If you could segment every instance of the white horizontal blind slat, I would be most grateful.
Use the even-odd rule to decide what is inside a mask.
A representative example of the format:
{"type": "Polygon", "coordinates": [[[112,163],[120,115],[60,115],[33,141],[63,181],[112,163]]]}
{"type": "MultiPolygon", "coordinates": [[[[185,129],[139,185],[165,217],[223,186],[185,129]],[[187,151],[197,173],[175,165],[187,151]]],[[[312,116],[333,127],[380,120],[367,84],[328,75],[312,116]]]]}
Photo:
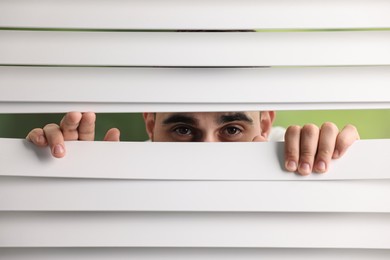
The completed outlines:
{"type": "Polygon", "coordinates": [[[363,0],[359,1],[343,0],[297,0],[293,1],[277,0],[270,1],[264,0],[252,0],[230,1],[223,0],[193,1],[167,0],[163,1],[153,0],[100,0],[96,1],[82,0],[77,1],[55,0],[40,0],[36,1],[20,0],[1,0],[0,5],[0,27],[59,28],[134,29],[241,29],[268,28],[358,28],[390,28],[390,2],[382,0],[363,0]]]}
{"type": "Polygon", "coordinates": [[[83,260],[87,259],[104,260],[121,260],[125,259],[156,260],[166,259],[179,260],[185,259],[192,260],[256,260],[260,259],[277,260],[299,260],[303,259],[320,260],[343,260],[347,259],[362,260],[388,260],[390,256],[390,250],[351,249],[294,249],[290,248],[286,249],[244,248],[144,248],[0,248],[0,253],[5,259],[10,260],[83,260]]]}
{"type": "Polygon", "coordinates": [[[123,66],[299,66],[348,65],[390,65],[390,31],[291,32],[243,33],[214,33],[142,32],[75,32],[31,31],[0,31],[0,64],[26,65],[82,65],[123,66]]]}
{"type": "MultiPolygon", "coordinates": [[[[15,177],[0,177],[6,187],[0,191],[0,247],[160,247],[256,247],[341,248],[390,248],[390,226],[388,195],[388,169],[378,165],[373,173],[372,161],[367,161],[367,151],[377,151],[376,161],[385,162],[389,156],[388,141],[362,141],[355,144],[344,160],[338,161],[327,175],[304,178],[282,172],[282,144],[235,144],[234,159],[227,153],[232,145],[217,144],[201,148],[195,144],[181,147],[180,151],[172,144],[139,144],[67,143],[69,154],[64,160],[53,160],[47,150],[36,149],[26,142],[1,139],[0,144],[0,174],[15,177]],[[95,196],[100,187],[77,190],[65,199],[64,194],[87,183],[104,181],[66,178],[28,178],[15,176],[41,176],[86,178],[151,179],[147,181],[131,180],[107,180],[104,186],[117,191],[100,205],[94,205],[91,197],[81,200],[77,195],[95,196]],[[156,205],[156,200],[133,200],[131,206],[120,199],[108,207],[120,195],[147,196],[146,192],[162,191],[164,203],[156,205]],[[289,198],[297,200],[287,205],[280,194],[269,201],[256,204],[247,198],[251,195],[268,196],[280,189],[297,193],[289,198]],[[188,193],[200,189],[222,191],[212,201],[188,193]],[[218,203],[222,196],[233,189],[246,189],[230,202],[218,203]],[[205,165],[195,165],[181,157],[188,153],[197,156],[205,165]],[[52,188],[42,183],[30,187],[33,179],[61,183],[52,188]],[[188,173],[170,162],[170,158],[180,159],[181,165],[190,165],[188,173]],[[313,190],[324,193],[315,200],[301,198],[313,190]],[[225,180],[278,180],[278,182],[221,182],[225,180]],[[346,188],[361,201],[351,201],[342,194],[346,188]],[[176,202],[171,198],[179,196],[179,185],[188,192],[176,202]],[[107,165],[105,152],[119,155],[107,165]],[[208,154],[219,154],[222,161],[208,160],[208,154]],[[32,195],[27,200],[13,198],[18,191],[25,196],[32,195]],[[141,159],[158,158],[152,166],[141,159]],[[226,161],[230,162],[228,171],[219,171],[226,161]],[[156,181],[152,179],[178,180],[199,179],[195,181],[156,181]],[[184,212],[130,212],[135,211],[188,211],[184,212]],[[161,177],[160,169],[170,169],[161,177]],[[191,201],[190,206],[183,204],[184,199],[191,201]],[[98,171],[89,169],[93,162],[98,171]],[[56,195],[48,196],[57,186],[56,195]],[[198,180],[220,180],[212,183],[198,180]],[[222,211],[207,213],[190,211],[222,211]],[[248,153],[257,157],[248,160],[248,153]],[[266,163],[259,163],[259,154],[266,163]],[[84,212],[88,210],[107,211],[99,212],[84,212]],[[128,191],[128,184],[136,188],[128,191]],[[364,198],[362,190],[370,194],[364,198]],[[71,188],[65,182],[77,185],[71,188]],[[31,194],[40,185],[42,189],[31,194]],[[248,213],[234,211],[260,211],[248,213]],[[383,181],[366,181],[376,178],[383,181]],[[243,167],[250,160],[254,163],[243,167]],[[243,198],[248,204],[239,203],[243,198]],[[324,196],[331,191],[333,196],[324,196]]],[[[13,65],[150,66],[301,66],[390,65],[390,31],[230,33],[185,33],[9,31],[0,30],[0,64],[13,65]]],[[[279,0],[273,2],[245,0],[239,3],[216,0],[193,3],[172,0],[165,3],[154,1],[46,1],[38,0],[33,4],[26,1],[4,1],[0,3],[0,27],[104,29],[168,29],[201,27],[215,29],[250,27],[259,25],[263,28],[352,28],[389,28],[389,4],[385,1],[317,1],[299,0],[292,3],[279,0]],[[285,18],[276,17],[276,11],[285,18]]],[[[139,82],[151,87],[161,78],[168,87],[170,80],[183,74],[181,84],[186,83],[186,73],[155,70],[138,69],[62,68],[3,68],[0,79],[8,83],[1,89],[5,94],[0,106],[0,112],[25,110],[32,107],[36,109],[83,110],[106,109],[140,111],[148,103],[148,109],[177,109],[172,104],[179,102],[192,110],[212,104],[214,109],[239,108],[244,111],[270,99],[275,107],[303,107],[308,107],[308,99],[303,101],[296,96],[254,100],[246,95],[216,98],[224,83],[213,75],[211,79],[220,82],[213,95],[204,100],[200,96],[171,98],[163,95],[158,101],[145,95],[151,89],[145,88],[130,101],[87,94],[92,91],[104,91],[103,85],[112,85],[114,80],[102,80],[99,86],[97,72],[110,71],[109,76],[122,84],[114,84],[122,97],[132,73],[141,73],[139,82]],[[26,89],[28,85],[27,73],[36,81],[29,86],[41,86],[33,91],[53,92],[49,85],[76,86],[87,85],[77,100],[57,100],[49,95],[37,100],[15,96],[15,86],[26,89]],[[59,78],[65,75],[74,80],[60,83],[59,78]],[[155,82],[141,79],[159,74],[155,82]],[[46,79],[44,73],[55,73],[46,79]],[[21,79],[14,80],[18,72],[21,79]]],[[[297,74],[295,70],[286,70],[279,74],[291,76],[283,81],[275,80],[274,70],[266,70],[269,84],[279,84],[280,92],[289,80],[297,85],[305,83],[301,90],[314,94],[309,85],[315,85],[323,88],[337,81],[331,92],[339,92],[341,85],[361,86],[347,98],[348,90],[339,98],[328,96],[310,100],[324,107],[389,107],[386,85],[388,81],[388,68],[359,68],[330,68],[318,70],[304,69],[297,74]],[[381,96],[372,93],[364,95],[364,87],[373,85],[381,96]],[[332,79],[317,83],[331,74],[332,79]]],[[[234,89],[243,78],[249,78],[245,84],[253,93],[264,79],[257,76],[258,70],[244,70],[248,75],[238,75],[236,69],[230,89],[234,89]]],[[[370,250],[370,256],[381,257],[389,254],[387,250],[370,250]]],[[[207,76],[196,82],[199,86],[211,81],[207,76]]],[[[230,74],[226,69],[219,76],[230,74]]]]}
{"type": "Polygon", "coordinates": [[[390,180],[362,181],[275,181],[197,181],[107,180],[47,178],[7,177],[1,176],[0,181],[0,211],[141,211],[236,212],[355,212],[390,213],[390,180]]]}
{"type": "Polygon", "coordinates": [[[379,162],[386,162],[390,156],[389,151],[390,139],[376,140],[358,140],[342,159],[333,161],[334,168],[330,169],[328,174],[316,174],[307,179],[284,171],[284,161],[283,157],[284,143],[255,143],[251,142],[243,143],[160,143],[130,142],[126,143],[108,142],[66,142],[68,153],[66,157],[59,160],[52,157],[49,150],[35,147],[27,141],[15,139],[0,139],[0,159],[0,175],[7,176],[28,176],[90,178],[121,179],[191,180],[317,180],[378,179],[389,179],[387,164],[377,164],[374,172],[371,161],[367,161],[367,151],[376,151],[375,160],[379,162]],[[183,165],[191,165],[183,172],[183,165]],[[229,161],[228,167],[221,169],[229,161]],[[153,165],[149,162],[153,157],[153,165]],[[161,172],[164,168],[170,170],[161,172]],[[94,165],[93,171],[89,166],[94,165]],[[194,163],[193,157],[196,161],[201,163],[194,163]]]}
{"type": "Polygon", "coordinates": [[[358,108],[390,108],[390,94],[388,90],[390,79],[390,66],[370,67],[305,68],[183,68],[96,68],[44,67],[4,67],[0,68],[0,113],[28,112],[65,112],[69,110],[104,112],[112,111],[119,112],[140,110],[136,112],[156,111],[165,109],[178,111],[192,106],[196,111],[203,110],[210,111],[214,109],[223,110],[220,106],[231,106],[229,110],[235,111],[248,109],[253,110],[274,110],[283,105],[283,109],[358,108]],[[318,89],[326,89],[319,96],[318,89]],[[370,85],[370,91],[366,90],[370,85]]]}
{"type": "Polygon", "coordinates": [[[390,249],[390,214],[306,213],[181,213],[108,212],[0,212],[0,247],[172,247],[249,247],[282,248],[288,247],[305,248],[357,248],[390,249]]]}

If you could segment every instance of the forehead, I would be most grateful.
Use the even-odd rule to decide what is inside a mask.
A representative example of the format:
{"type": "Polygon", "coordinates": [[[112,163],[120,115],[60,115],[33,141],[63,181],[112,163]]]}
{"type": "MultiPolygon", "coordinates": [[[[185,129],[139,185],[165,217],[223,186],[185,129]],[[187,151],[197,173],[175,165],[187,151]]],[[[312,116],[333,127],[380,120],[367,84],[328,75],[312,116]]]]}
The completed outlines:
{"type": "Polygon", "coordinates": [[[209,121],[213,121],[218,123],[222,123],[228,118],[230,122],[234,120],[241,121],[250,121],[254,122],[258,120],[261,112],[255,111],[244,112],[238,111],[233,111],[231,112],[187,112],[165,113],[156,113],[156,120],[162,122],[166,121],[170,119],[175,119],[172,121],[179,119],[192,119],[196,122],[209,121]]]}

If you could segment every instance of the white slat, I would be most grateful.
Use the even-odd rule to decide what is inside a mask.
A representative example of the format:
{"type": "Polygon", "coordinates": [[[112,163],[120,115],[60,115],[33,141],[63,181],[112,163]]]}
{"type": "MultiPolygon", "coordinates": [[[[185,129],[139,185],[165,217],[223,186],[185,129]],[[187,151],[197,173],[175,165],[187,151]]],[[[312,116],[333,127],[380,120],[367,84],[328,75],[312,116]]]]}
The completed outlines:
{"type": "Polygon", "coordinates": [[[362,181],[256,181],[252,182],[244,181],[160,181],[106,180],[50,178],[2,177],[0,179],[0,211],[142,211],[237,212],[355,212],[390,213],[390,180],[362,181]]]}
{"type": "Polygon", "coordinates": [[[78,260],[121,260],[125,259],[156,260],[166,259],[179,260],[187,259],[190,260],[256,260],[260,259],[279,260],[299,260],[303,259],[320,260],[343,260],[347,259],[362,260],[388,260],[390,256],[390,250],[340,249],[266,249],[248,248],[244,249],[240,248],[163,248],[0,248],[0,255],[8,260],[78,260]]]}
{"type": "Polygon", "coordinates": [[[390,66],[368,67],[302,68],[156,68],[101,68],[39,67],[10,67],[2,66],[0,70],[0,113],[65,112],[71,110],[103,112],[136,112],[153,112],[165,109],[172,111],[188,110],[192,108],[196,111],[210,111],[214,109],[223,111],[222,106],[226,111],[245,110],[304,109],[390,108],[390,92],[388,91],[390,79],[390,66]],[[326,89],[318,96],[318,89],[326,89]],[[370,91],[366,90],[370,85],[370,91]]]}
{"type": "Polygon", "coordinates": [[[0,64],[67,65],[141,66],[290,66],[301,65],[305,66],[322,65],[390,65],[390,31],[295,32],[276,32],[258,33],[254,32],[224,33],[133,32],[69,32],[35,31],[0,31],[0,64]]]}
{"type": "Polygon", "coordinates": [[[305,248],[355,248],[390,249],[390,214],[306,213],[145,213],[123,213],[114,212],[108,213],[94,212],[0,212],[0,247],[239,247],[282,248],[286,247],[305,248]]]}
{"type": "Polygon", "coordinates": [[[167,0],[163,1],[153,0],[103,0],[95,1],[81,0],[77,1],[55,0],[1,0],[0,5],[0,27],[58,28],[150,29],[243,29],[266,28],[366,28],[390,28],[390,2],[382,0],[364,0],[360,1],[340,0],[297,0],[293,1],[277,0],[270,1],[266,0],[252,0],[230,1],[223,0],[193,1],[167,0]]]}
{"type": "MultiPolygon", "coordinates": [[[[53,259],[61,257],[54,250],[60,250],[70,259],[89,257],[96,259],[128,258],[129,254],[137,259],[188,258],[188,250],[213,259],[252,259],[262,257],[269,259],[332,259],[355,256],[359,258],[388,259],[389,250],[361,250],[366,249],[390,249],[390,196],[388,166],[390,140],[360,141],[353,146],[343,160],[335,162],[329,173],[305,178],[282,171],[283,143],[208,144],[102,143],[67,143],[68,155],[62,160],[51,158],[48,149],[38,149],[25,141],[0,139],[0,257],[26,258],[53,259]],[[367,155],[367,151],[375,151],[375,170],[367,155]],[[294,252],[271,249],[302,247],[294,252]],[[125,248],[114,251],[114,247],[135,247],[137,251],[125,248]],[[166,252],[155,247],[171,247],[166,252]],[[233,247],[229,253],[220,247],[233,247]],[[153,252],[138,247],[152,247],[153,252]],[[268,180],[251,182],[237,180],[268,180]]],[[[0,112],[88,110],[104,111],[172,111],[178,108],[192,111],[211,110],[247,110],[293,108],[389,108],[389,67],[380,65],[390,65],[389,1],[308,0],[286,1],[244,0],[240,2],[216,0],[191,2],[175,0],[165,1],[87,1],[3,0],[0,7],[0,65],[135,66],[239,67],[244,66],[373,66],[360,68],[234,69],[210,69],[52,68],[0,67],[0,112]],[[371,28],[383,28],[379,31],[298,32],[236,33],[115,32],[97,32],[101,29],[174,29],[371,28]],[[88,29],[80,32],[28,31],[9,30],[3,27],[60,28],[88,29]],[[317,98],[319,88],[338,94],[336,98],[327,93],[317,98]],[[63,94],[72,88],[79,90],[76,98],[63,94]],[[180,84],[200,92],[192,95],[180,84]],[[115,95],[106,94],[107,85],[115,95]],[[129,89],[135,96],[128,99],[129,89]],[[264,95],[270,88],[275,93],[264,95]],[[220,92],[231,93],[220,97],[220,92]],[[367,95],[367,86],[373,86],[367,95]]]]}
{"type": "Polygon", "coordinates": [[[320,180],[375,179],[390,179],[388,168],[386,163],[389,157],[390,139],[376,140],[361,140],[356,142],[342,159],[333,161],[333,167],[325,174],[314,174],[307,178],[284,171],[283,147],[284,143],[256,143],[252,142],[240,143],[162,143],[129,142],[125,143],[113,142],[66,142],[67,152],[66,158],[56,159],[51,156],[48,148],[38,148],[28,141],[15,139],[0,139],[0,175],[5,176],[71,177],[76,178],[132,179],[179,180],[320,180]],[[367,151],[375,151],[375,171],[373,171],[372,160],[367,160],[367,151]],[[149,159],[153,157],[153,164],[149,159]],[[162,172],[164,168],[169,170],[162,172]]]}

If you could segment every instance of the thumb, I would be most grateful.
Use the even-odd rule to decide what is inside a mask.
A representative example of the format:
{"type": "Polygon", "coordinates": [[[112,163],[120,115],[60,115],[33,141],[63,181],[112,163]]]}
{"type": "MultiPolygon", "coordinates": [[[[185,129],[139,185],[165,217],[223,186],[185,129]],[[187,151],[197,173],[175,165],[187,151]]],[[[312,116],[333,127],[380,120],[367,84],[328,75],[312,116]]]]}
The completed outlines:
{"type": "Polygon", "coordinates": [[[341,157],[346,151],[355,141],[360,139],[360,138],[359,134],[355,126],[351,125],[346,125],[343,129],[338,135],[336,140],[335,151],[332,158],[337,159],[341,157]]]}
{"type": "Polygon", "coordinates": [[[120,141],[120,130],[116,128],[112,128],[108,130],[103,140],[106,141],[113,141],[117,142],[120,141]]]}
{"type": "Polygon", "coordinates": [[[260,135],[258,135],[254,137],[252,141],[253,142],[266,142],[267,140],[264,136],[260,135]]]}

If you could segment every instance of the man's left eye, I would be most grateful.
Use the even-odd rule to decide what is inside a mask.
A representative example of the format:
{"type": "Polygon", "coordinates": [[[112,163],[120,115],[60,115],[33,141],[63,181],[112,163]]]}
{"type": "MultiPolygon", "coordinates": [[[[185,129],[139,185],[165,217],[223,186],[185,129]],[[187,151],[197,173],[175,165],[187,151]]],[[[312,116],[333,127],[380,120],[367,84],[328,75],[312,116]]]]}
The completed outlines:
{"type": "Polygon", "coordinates": [[[242,130],[236,127],[226,127],[224,130],[224,132],[228,135],[236,135],[241,133],[242,131],[242,130]]]}

